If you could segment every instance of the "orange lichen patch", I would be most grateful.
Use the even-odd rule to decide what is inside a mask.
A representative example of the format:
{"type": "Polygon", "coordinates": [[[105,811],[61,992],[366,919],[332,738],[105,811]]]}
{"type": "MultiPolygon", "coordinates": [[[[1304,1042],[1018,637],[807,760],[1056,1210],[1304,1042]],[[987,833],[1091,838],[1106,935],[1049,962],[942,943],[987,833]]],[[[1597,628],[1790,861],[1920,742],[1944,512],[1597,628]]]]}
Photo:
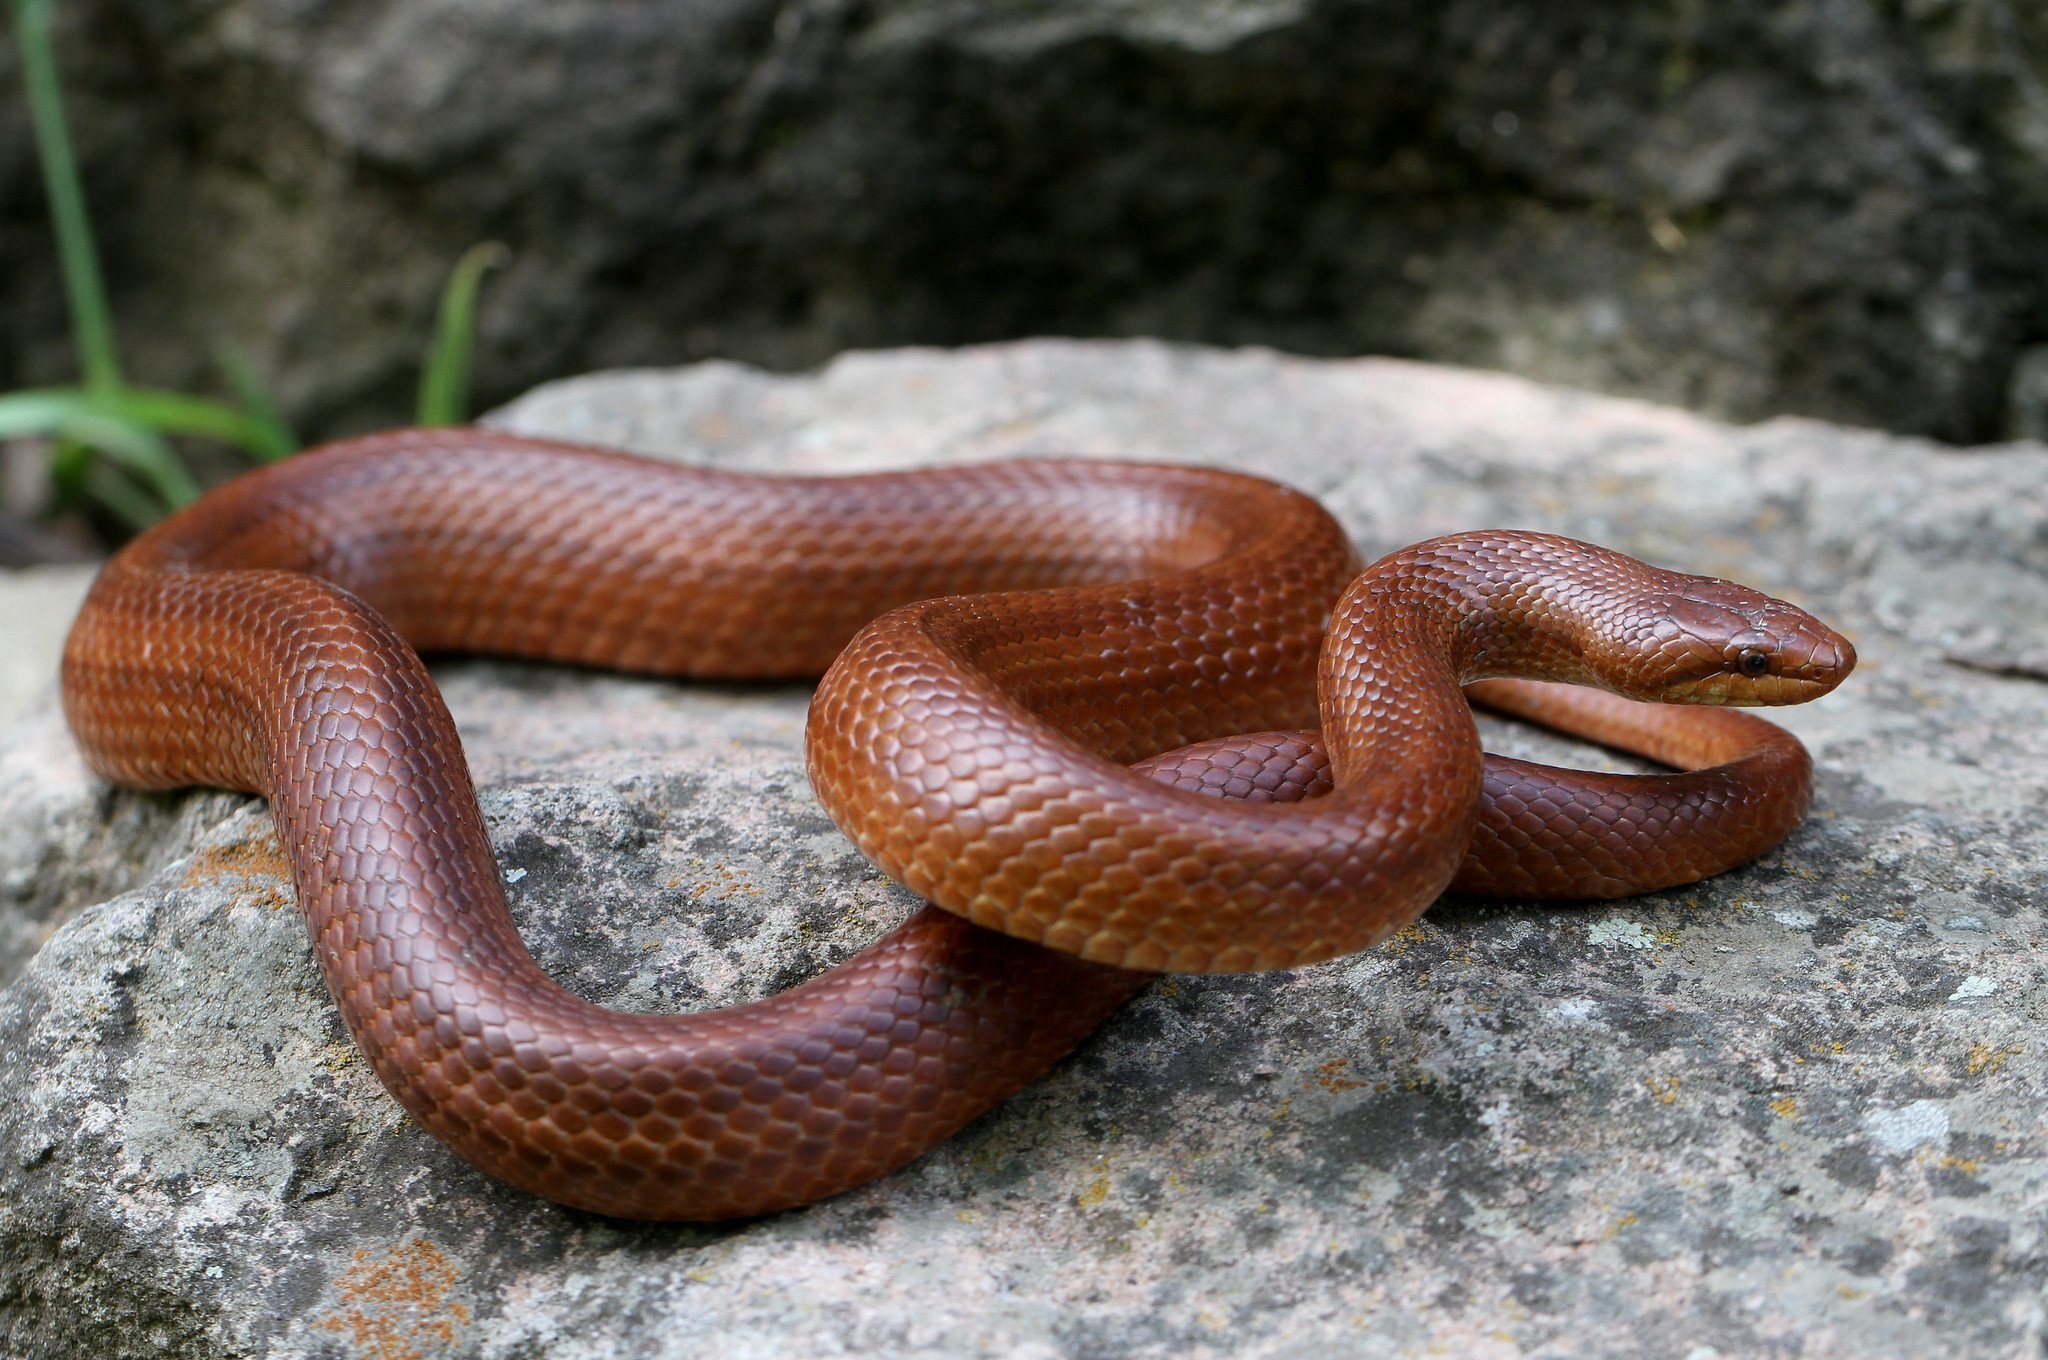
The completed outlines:
{"type": "MultiPolygon", "coordinates": [[[[689,857],[690,878],[695,880],[688,885],[690,890],[714,899],[739,895],[762,896],[762,889],[752,881],[750,870],[707,861],[702,855],[689,857]]],[[[677,875],[668,881],[667,886],[672,889],[685,885],[685,876],[677,875]]]]}
{"type": "Polygon", "coordinates": [[[1645,1082],[1652,1095],[1662,1104],[1670,1105],[1676,1101],[1681,1083],[1677,1076],[1665,1077],[1650,1075],[1645,1078],[1645,1082]]]}
{"type": "Polygon", "coordinates": [[[194,854],[184,875],[183,886],[192,887],[217,882],[226,876],[243,880],[256,900],[276,910],[293,905],[294,897],[291,886],[291,867],[275,837],[265,835],[224,845],[206,847],[194,854]]]}
{"type": "Polygon", "coordinates": [[[359,1360],[427,1360],[452,1348],[460,1330],[472,1320],[468,1307],[451,1297],[461,1277],[461,1270],[433,1243],[412,1237],[380,1255],[362,1247],[354,1253],[353,1263],[332,1286],[340,1307],[311,1323],[313,1327],[346,1337],[359,1360]]]}
{"type": "Polygon", "coordinates": [[[1347,1059],[1338,1058],[1320,1065],[1312,1078],[1316,1085],[1327,1091],[1335,1092],[1361,1088],[1369,1083],[1345,1075],[1344,1070],[1349,1064],[1347,1059]]]}

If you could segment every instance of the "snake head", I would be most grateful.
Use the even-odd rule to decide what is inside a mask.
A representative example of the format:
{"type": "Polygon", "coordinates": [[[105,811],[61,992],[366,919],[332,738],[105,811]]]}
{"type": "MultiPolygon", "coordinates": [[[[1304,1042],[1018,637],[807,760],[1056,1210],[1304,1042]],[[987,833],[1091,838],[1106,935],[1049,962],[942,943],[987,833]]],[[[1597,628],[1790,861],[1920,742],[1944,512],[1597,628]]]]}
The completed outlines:
{"type": "Polygon", "coordinates": [[[1799,607],[1715,577],[1684,577],[1678,586],[1645,603],[1647,626],[1662,666],[1662,676],[1648,686],[1661,701],[1716,706],[1759,706],[1801,703],[1830,692],[1853,668],[1857,657],[1852,643],[1799,607]]]}

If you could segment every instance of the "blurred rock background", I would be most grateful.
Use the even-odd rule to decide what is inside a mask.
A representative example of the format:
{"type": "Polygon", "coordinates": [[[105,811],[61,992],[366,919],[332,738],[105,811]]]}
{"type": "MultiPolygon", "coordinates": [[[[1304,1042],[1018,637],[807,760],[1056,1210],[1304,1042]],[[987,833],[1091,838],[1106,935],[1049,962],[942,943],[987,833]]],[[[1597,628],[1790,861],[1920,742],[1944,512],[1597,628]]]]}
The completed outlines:
{"type": "MultiPolygon", "coordinates": [[[[1475,365],[1665,401],[1740,420],[1789,412],[1966,442],[2047,430],[2048,298],[2048,9],[2030,0],[1238,0],[555,0],[64,0],[59,51],[130,367],[137,379],[182,387],[210,382],[211,347],[229,340],[248,350],[309,438],[403,420],[440,281],[465,246],[498,238],[516,254],[488,291],[476,374],[484,404],[567,372],[722,356],[785,370],[814,366],[841,349],[1052,334],[1156,336],[1323,354],[1384,353],[1475,365]]],[[[0,67],[0,387],[68,380],[73,362],[12,47],[0,67]]]]}

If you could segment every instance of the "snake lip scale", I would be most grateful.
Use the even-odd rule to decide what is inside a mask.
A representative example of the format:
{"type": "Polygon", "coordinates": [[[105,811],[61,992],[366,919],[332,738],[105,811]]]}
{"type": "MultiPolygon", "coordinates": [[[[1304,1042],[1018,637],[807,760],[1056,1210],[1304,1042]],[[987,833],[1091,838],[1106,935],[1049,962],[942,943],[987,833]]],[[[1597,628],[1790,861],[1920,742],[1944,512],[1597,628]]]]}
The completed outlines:
{"type": "Polygon", "coordinates": [[[268,797],[322,972],[344,1020],[381,1081],[430,1133],[486,1171],[557,1202],[625,1218],[712,1219],[758,1214],[831,1195],[900,1166],[1043,1073],[1158,971],[1287,968],[1369,946],[1445,890],[1600,898],[1685,883],[1749,860],[1784,839],[1807,808],[1812,765],[1796,739],[1731,706],[1802,701],[1833,688],[1855,662],[1849,643],[1791,604],[1547,534],[1489,530],[1433,539],[1364,567],[1337,521],[1307,496],[1258,478],[1208,469],[1048,460],[838,478],[765,477],[677,466],[481,430],[398,431],[329,446],[231,481],[136,539],[101,572],[66,644],[61,695],[78,744],[97,773],[132,788],[220,785],[268,797]],[[611,1012],[565,992],[534,961],[514,930],[458,739],[419,652],[496,653],[678,676],[778,678],[817,675],[805,759],[821,803],[871,860],[936,905],[822,978],[753,1004],[684,1017],[611,1012]],[[1678,767],[1666,776],[1598,776],[1483,756],[1466,696],[1678,767]]]}

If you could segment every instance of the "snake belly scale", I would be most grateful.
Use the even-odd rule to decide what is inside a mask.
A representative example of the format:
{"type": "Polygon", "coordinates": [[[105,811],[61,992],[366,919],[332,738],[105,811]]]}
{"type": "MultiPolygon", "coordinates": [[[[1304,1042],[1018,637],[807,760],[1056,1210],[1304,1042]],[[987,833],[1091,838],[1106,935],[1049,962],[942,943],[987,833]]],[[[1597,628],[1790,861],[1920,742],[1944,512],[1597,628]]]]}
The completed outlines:
{"type": "Polygon", "coordinates": [[[1847,643],[1789,605],[1544,535],[1479,533],[1419,546],[1363,572],[1342,529],[1311,499],[1260,479],[1200,469],[1047,461],[844,478],[771,478],[682,468],[486,431],[395,432],[332,446],[235,480],[141,536],[104,569],[67,643],[62,694],[75,734],[95,770],[132,787],[228,786],[269,798],[322,970],[345,1021],[383,1083],[431,1133],[490,1173],[566,1204],[625,1217],[710,1219],[755,1214],[821,1198],[903,1164],[1049,1068],[1158,969],[1281,968],[1363,947],[1410,920],[1449,883],[1557,895],[1611,895],[1692,880],[1760,854],[1803,814],[1811,775],[1796,741],[1747,715],[1697,709],[1676,720],[1604,694],[1573,702],[1525,682],[1490,680],[1495,701],[1701,771],[1643,785],[1482,762],[1459,683],[1512,674],[1703,703],[1789,702],[1826,691],[1854,661],[1847,643]],[[513,927],[456,733],[419,652],[489,652],[679,676],[775,678],[823,674],[807,732],[808,763],[824,806],[878,865],[936,903],[839,970],[753,1005],[688,1017],[612,1013],[565,992],[534,963],[513,927]]]}

